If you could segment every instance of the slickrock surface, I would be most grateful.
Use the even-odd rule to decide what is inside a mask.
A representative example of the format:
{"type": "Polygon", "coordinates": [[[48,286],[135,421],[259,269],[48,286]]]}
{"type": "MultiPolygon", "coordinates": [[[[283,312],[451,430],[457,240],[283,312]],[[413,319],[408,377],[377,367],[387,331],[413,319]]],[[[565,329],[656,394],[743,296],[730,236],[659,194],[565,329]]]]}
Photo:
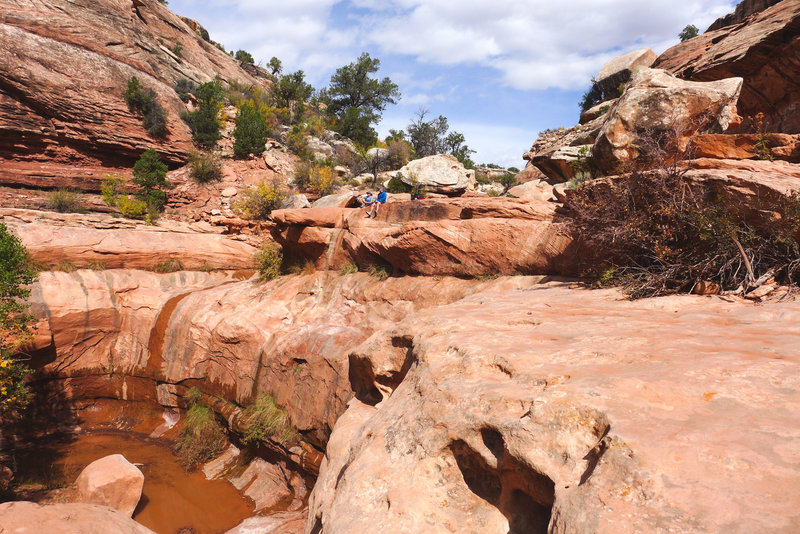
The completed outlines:
{"type": "Polygon", "coordinates": [[[103,506],[87,504],[55,504],[41,505],[30,502],[19,501],[0,504],[0,524],[4,530],[18,534],[40,534],[44,533],[79,534],[155,534],[149,529],[111,508],[103,506]]]}
{"type": "MultiPolygon", "coordinates": [[[[800,93],[797,82],[800,77],[800,0],[783,0],[735,25],[708,32],[673,47],[662,54],[655,63],[656,68],[665,69],[682,78],[694,81],[709,81],[732,77],[744,77],[744,83],[738,105],[739,114],[744,117],[753,116],[760,112],[764,113],[768,132],[800,133],[800,114],[798,108],[800,93]]],[[[752,126],[747,121],[744,126],[752,126]]]]}
{"type": "Polygon", "coordinates": [[[614,291],[573,290],[551,284],[532,288],[477,294],[451,305],[424,311],[407,319],[390,332],[379,332],[352,353],[362,385],[333,432],[310,505],[307,533],[368,532],[559,533],[710,532],[796,532],[800,527],[800,431],[795,416],[800,406],[800,306],[798,302],[750,305],[713,298],[681,296],[630,302],[614,291]]]}
{"type": "Polygon", "coordinates": [[[150,269],[171,260],[180,261],[186,269],[208,268],[213,269],[253,269],[253,256],[258,249],[245,242],[232,239],[207,224],[187,224],[163,219],[150,226],[143,222],[104,215],[63,214],[33,210],[1,209],[0,219],[8,226],[9,230],[20,238],[34,260],[54,267],[63,262],[69,262],[80,268],[95,264],[108,268],[127,268],[150,269]]]}
{"type": "Polygon", "coordinates": [[[321,269],[338,269],[351,261],[365,269],[375,263],[385,263],[402,272],[429,275],[488,275],[520,273],[531,274],[571,274],[575,272],[577,251],[564,223],[558,222],[553,203],[542,200],[524,200],[476,196],[461,198],[392,202],[382,207],[377,218],[366,218],[363,209],[316,208],[301,210],[277,210],[271,216],[276,225],[272,237],[293,255],[313,261],[321,269]]]}

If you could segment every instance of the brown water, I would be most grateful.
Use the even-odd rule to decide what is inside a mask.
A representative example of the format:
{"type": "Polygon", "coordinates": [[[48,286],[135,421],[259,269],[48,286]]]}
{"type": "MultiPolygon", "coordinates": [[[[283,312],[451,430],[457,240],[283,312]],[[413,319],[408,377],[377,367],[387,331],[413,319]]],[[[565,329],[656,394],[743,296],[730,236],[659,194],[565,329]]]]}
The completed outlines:
{"type": "Polygon", "coordinates": [[[74,441],[51,440],[18,456],[19,463],[18,480],[41,480],[43,473],[52,485],[56,479],[72,484],[83,468],[93,461],[111,454],[120,453],[140,468],[145,478],[142,498],[132,518],[159,534],[220,534],[239,524],[242,520],[252,515],[253,505],[230,484],[220,480],[206,480],[202,472],[187,473],[172,454],[166,444],[127,433],[89,433],[76,436],[74,441]]]}

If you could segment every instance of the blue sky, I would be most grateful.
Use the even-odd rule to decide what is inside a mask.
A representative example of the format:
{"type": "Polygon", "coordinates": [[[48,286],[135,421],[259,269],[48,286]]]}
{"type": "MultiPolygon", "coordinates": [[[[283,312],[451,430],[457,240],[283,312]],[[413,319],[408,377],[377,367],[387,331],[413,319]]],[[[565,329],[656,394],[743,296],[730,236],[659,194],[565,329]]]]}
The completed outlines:
{"type": "Polygon", "coordinates": [[[283,0],[169,0],[171,11],[197,20],[210,31],[211,37],[229,49],[245,49],[264,64],[274,55],[283,61],[285,72],[304,69],[308,81],[318,88],[327,85],[335,69],[354,60],[364,51],[381,60],[380,76],[388,76],[399,86],[404,98],[397,105],[388,107],[377,130],[383,137],[390,128],[403,129],[422,106],[433,116],[446,115],[452,128],[465,134],[469,146],[477,151],[474,161],[523,168],[522,156],[543,128],[575,125],[579,116],[577,104],[591,79],[608,59],[647,46],[659,54],[679,41],[676,35],[689,23],[703,30],[718,17],[732,11],[737,2],[728,0],[283,0]]]}

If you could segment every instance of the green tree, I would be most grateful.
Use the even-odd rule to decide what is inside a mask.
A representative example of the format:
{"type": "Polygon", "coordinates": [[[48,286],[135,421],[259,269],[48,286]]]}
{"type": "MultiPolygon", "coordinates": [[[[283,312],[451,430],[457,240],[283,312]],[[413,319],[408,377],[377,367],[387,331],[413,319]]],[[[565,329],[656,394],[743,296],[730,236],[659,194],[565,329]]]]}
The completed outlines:
{"type": "Polygon", "coordinates": [[[268,66],[272,74],[276,76],[280,75],[282,71],[282,62],[278,58],[273,56],[268,62],[268,66]]]}
{"type": "Polygon", "coordinates": [[[688,25],[680,32],[679,37],[682,42],[686,41],[699,35],[699,29],[693,24],[688,25]]]}
{"type": "Polygon", "coordinates": [[[166,193],[161,189],[167,187],[171,184],[166,180],[167,167],[161,160],[158,154],[154,149],[150,148],[145,151],[134,165],[133,170],[133,182],[140,188],[136,195],[146,202],[151,212],[157,212],[161,211],[166,203],[166,193]]]}
{"type": "Polygon", "coordinates": [[[277,83],[273,84],[270,93],[275,103],[276,107],[289,109],[292,113],[290,119],[292,123],[298,122],[302,117],[305,111],[305,101],[309,99],[312,95],[314,90],[312,86],[305,81],[305,75],[301,69],[296,72],[281,76],[277,83]]]}
{"type": "Polygon", "coordinates": [[[181,116],[189,126],[192,132],[194,141],[205,146],[214,146],[217,140],[221,138],[219,131],[220,125],[217,117],[222,106],[224,93],[221,82],[217,79],[197,86],[195,93],[198,103],[197,109],[190,113],[186,113],[181,116]]]}
{"type": "Polygon", "coordinates": [[[29,403],[30,393],[24,379],[30,372],[18,354],[20,345],[30,338],[30,324],[33,317],[26,313],[27,307],[25,300],[30,296],[30,290],[24,287],[35,280],[36,275],[28,266],[28,253],[18,238],[9,232],[4,224],[0,222],[0,420],[14,416],[29,403]]]}
{"type": "Polygon", "coordinates": [[[370,76],[379,70],[380,60],[371,58],[368,53],[362,53],[358,60],[338,69],[331,78],[330,85],[324,93],[324,100],[330,113],[339,120],[333,129],[365,146],[373,144],[377,138],[377,134],[371,126],[380,120],[381,114],[387,104],[395,104],[400,96],[399,88],[387,76],[380,80],[370,76]]]}
{"type": "Polygon", "coordinates": [[[469,156],[475,152],[466,145],[464,134],[456,131],[450,131],[448,119],[441,115],[431,120],[426,120],[427,109],[421,108],[417,113],[416,117],[407,127],[409,141],[414,150],[416,157],[424,157],[439,154],[450,154],[454,156],[468,168],[474,168],[474,163],[469,156]]]}
{"type": "Polygon", "coordinates": [[[476,166],[469,156],[475,152],[466,145],[464,134],[454,131],[448,134],[444,141],[447,153],[448,153],[454,156],[468,169],[472,169],[476,166]]]}
{"type": "Polygon", "coordinates": [[[244,50],[238,50],[235,54],[235,59],[241,62],[250,64],[254,64],[254,59],[252,55],[248,52],[244,50]]]}
{"type": "Polygon", "coordinates": [[[167,131],[167,126],[166,113],[163,107],[159,104],[155,91],[151,88],[143,88],[139,80],[136,76],[132,76],[128,81],[127,87],[124,97],[130,111],[141,114],[143,118],[143,123],[148,133],[155,137],[162,137],[166,135],[167,131]]]}
{"type": "Polygon", "coordinates": [[[256,108],[252,101],[246,101],[241,104],[238,111],[235,128],[233,134],[235,140],[233,148],[235,155],[239,157],[245,157],[251,154],[261,154],[264,150],[269,134],[268,126],[264,117],[256,108]]]}

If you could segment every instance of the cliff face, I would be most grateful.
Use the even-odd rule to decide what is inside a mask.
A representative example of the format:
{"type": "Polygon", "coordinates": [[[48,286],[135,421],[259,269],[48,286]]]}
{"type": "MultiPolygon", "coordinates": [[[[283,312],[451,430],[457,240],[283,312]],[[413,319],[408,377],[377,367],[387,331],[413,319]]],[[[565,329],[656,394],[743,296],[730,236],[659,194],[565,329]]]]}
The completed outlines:
{"type": "Polygon", "coordinates": [[[155,147],[170,164],[183,162],[192,147],[190,131],[178,116],[185,108],[173,89],[177,79],[186,78],[202,84],[219,74],[223,79],[249,83],[261,83],[239,67],[238,62],[205,40],[183,20],[156,0],[58,0],[43,2],[24,0],[1,0],[0,5],[0,107],[0,183],[38,187],[80,186],[83,182],[96,183],[103,173],[130,167],[145,148],[155,147]],[[123,97],[130,76],[137,76],[144,87],[154,89],[167,114],[168,133],[163,140],[148,136],[139,117],[129,111],[123,97]]]}
{"type": "Polygon", "coordinates": [[[742,22],[755,13],[762,11],[782,1],[783,0],[744,0],[738,4],[734,12],[718,19],[706,30],[708,32],[716,30],[742,22]]]}
{"type": "MultiPolygon", "coordinates": [[[[708,32],[679,44],[663,53],[657,60],[654,67],[664,69],[679,77],[692,81],[712,81],[732,77],[742,77],[744,81],[738,105],[739,114],[745,118],[764,113],[767,130],[773,132],[800,133],[800,91],[796,82],[800,77],[800,0],[784,0],[769,8],[754,14],[735,25],[708,32]]],[[[742,127],[752,126],[752,122],[746,120],[742,127]]]]}

